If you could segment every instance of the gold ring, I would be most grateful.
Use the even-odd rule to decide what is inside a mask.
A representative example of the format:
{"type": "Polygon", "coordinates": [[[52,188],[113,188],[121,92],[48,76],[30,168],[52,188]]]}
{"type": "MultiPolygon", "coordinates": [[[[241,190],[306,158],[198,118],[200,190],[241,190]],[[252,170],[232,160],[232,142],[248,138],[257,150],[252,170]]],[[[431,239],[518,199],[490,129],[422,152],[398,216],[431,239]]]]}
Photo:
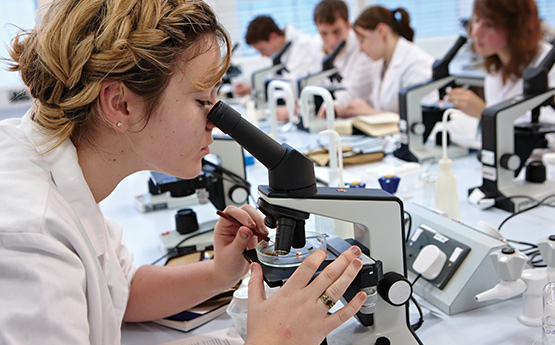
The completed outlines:
{"type": "Polygon", "coordinates": [[[324,292],[320,295],[319,299],[330,309],[334,306],[336,302],[325,292],[324,292]]]}

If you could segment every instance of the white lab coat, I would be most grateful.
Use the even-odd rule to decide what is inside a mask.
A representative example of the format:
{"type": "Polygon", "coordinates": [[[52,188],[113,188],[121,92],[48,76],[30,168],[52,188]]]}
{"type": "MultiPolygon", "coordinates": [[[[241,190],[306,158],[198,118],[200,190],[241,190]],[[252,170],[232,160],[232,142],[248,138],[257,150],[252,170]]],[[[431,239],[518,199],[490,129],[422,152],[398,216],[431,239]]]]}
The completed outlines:
{"type": "MultiPolygon", "coordinates": [[[[335,59],[334,64],[342,78],[341,82],[331,82],[327,77],[320,85],[325,86],[343,87],[346,90],[339,90],[334,93],[336,104],[346,106],[350,100],[366,98],[371,92],[373,79],[371,75],[379,72],[382,65],[377,62],[372,61],[367,55],[359,50],[359,43],[353,30],[351,28],[345,47],[335,59]]],[[[319,34],[315,36],[315,47],[314,51],[317,52],[317,57],[316,62],[319,68],[318,70],[321,71],[322,62],[326,55],[323,50],[323,43],[319,34]]]]}
{"type": "MultiPolygon", "coordinates": [[[[500,103],[523,93],[523,79],[521,78],[507,80],[505,84],[503,84],[502,73],[498,71],[494,73],[487,73],[484,82],[484,86],[485,102],[488,107],[500,103]]],[[[540,44],[540,48],[538,54],[528,66],[532,67],[537,65],[549,51],[553,46],[547,42],[543,41],[540,44]]],[[[550,107],[543,107],[540,111],[540,121],[542,122],[555,123],[555,110],[550,107]]],[[[552,67],[549,72],[548,77],[550,87],[555,87],[555,67],[552,67]]],[[[515,120],[516,123],[523,122],[530,122],[531,118],[530,111],[515,120]]]]}
{"type": "MultiPolygon", "coordinates": [[[[398,113],[399,111],[399,91],[404,88],[430,80],[432,76],[432,69],[434,58],[429,54],[413,43],[400,36],[399,38],[390,63],[383,79],[381,77],[381,72],[372,74],[373,80],[373,87],[369,102],[376,109],[398,113]]],[[[431,103],[437,100],[438,96],[436,92],[425,98],[424,102],[431,103]]],[[[380,60],[381,66],[383,66],[383,60],[380,60]]]]}
{"type": "Polygon", "coordinates": [[[121,242],[121,227],[104,218],[87,185],[78,162],[75,148],[70,140],[48,153],[42,154],[46,137],[31,120],[28,112],[22,119],[9,119],[0,123],[0,222],[0,344],[121,344],[121,334],[120,329],[129,294],[129,286],[136,270],[132,263],[132,256],[121,242]]]}

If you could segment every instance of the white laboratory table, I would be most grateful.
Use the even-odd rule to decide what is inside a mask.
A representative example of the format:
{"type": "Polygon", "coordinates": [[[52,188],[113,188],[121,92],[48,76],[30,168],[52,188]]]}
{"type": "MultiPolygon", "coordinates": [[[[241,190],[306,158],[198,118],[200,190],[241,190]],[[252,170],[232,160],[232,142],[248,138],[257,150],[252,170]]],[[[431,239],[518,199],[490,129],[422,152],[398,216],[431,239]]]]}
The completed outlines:
{"type": "MultiPolygon", "coordinates": [[[[532,344],[541,334],[541,328],[524,326],[516,319],[522,310],[522,298],[518,297],[481,308],[450,316],[441,312],[417,296],[424,310],[424,323],[417,333],[423,344],[468,344],[485,345],[496,344],[517,345],[532,344]]],[[[106,216],[118,221],[124,228],[123,238],[135,257],[136,265],[151,263],[163,254],[159,235],[163,232],[174,229],[174,216],[176,209],[156,211],[151,213],[139,213],[134,204],[135,195],[147,192],[148,173],[141,172],[130,176],[120,183],[113,193],[101,203],[101,207],[106,216]]],[[[471,226],[475,226],[479,220],[484,220],[496,227],[510,214],[499,209],[477,210],[466,201],[467,189],[481,185],[480,164],[474,155],[466,157],[454,160],[454,171],[458,180],[459,199],[461,200],[461,221],[471,226]]],[[[123,325],[122,344],[157,344],[232,326],[231,319],[225,314],[190,333],[184,333],[151,323],[127,323],[123,325]]],[[[502,232],[507,238],[531,242],[535,242],[551,233],[555,233],[555,216],[553,211],[546,207],[540,207],[515,217],[506,223],[502,232]]],[[[345,173],[346,182],[357,179],[367,183],[367,187],[377,188],[378,184],[372,174],[383,166],[398,166],[404,163],[389,155],[382,162],[346,168],[345,173]]],[[[315,142],[315,136],[300,132],[286,134],[288,144],[302,151],[310,147],[307,142],[315,142]]],[[[265,168],[257,162],[254,166],[247,167],[247,177],[253,185],[253,192],[256,193],[256,184],[266,184],[267,178],[265,168]]],[[[193,206],[201,223],[215,219],[215,208],[210,204],[193,206]]],[[[416,202],[422,199],[422,188],[413,183],[400,197],[416,202]]],[[[415,322],[418,314],[411,307],[411,317],[415,322]]],[[[432,172],[437,168],[434,164],[426,168],[432,172]]],[[[342,344],[331,340],[330,344],[342,344]]]]}

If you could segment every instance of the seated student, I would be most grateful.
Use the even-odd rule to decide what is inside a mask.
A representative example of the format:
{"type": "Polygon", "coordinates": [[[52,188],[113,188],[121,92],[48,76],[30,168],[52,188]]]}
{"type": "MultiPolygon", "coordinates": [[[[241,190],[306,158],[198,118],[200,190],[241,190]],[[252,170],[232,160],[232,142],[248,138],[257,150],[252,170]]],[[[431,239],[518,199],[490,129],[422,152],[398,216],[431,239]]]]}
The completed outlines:
{"type": "MultiPolygon", "coordinates": [[[[473,17],[471,29],[471,35],[476,53],[484,57],[484,64],[487,71],[484,83],[485,102],[480,97],[470,90],[459,88],[453,89],[448,95],[448,100],[456,107],[468,115],[480,118],[483,109],[509,99],[523,93],[523,82],[522,75],[526,67],[535,66],[539,63],[552,47],[542,36],[537,6],[534,0],[499,0],[495,1],[481,0],[475,0],[473,7],[473,17]]],[[[541,109],[540,121],[545,122],[555,123],[555,111],[547,106],[541,109]]],[[[549,87],[555,87],[555,67],[549,70],[549,87]]],[[[518,118],[516,122],[530,122],[530,112],[518,118]]]]}
{"type": "Polygon", "coordinates": [[[380,62],[381,66],[379,73],[369,74],[369,77],[373,79],[372,92],[367,98],[350,101],[347,106],[336,106],[336,114],[340,117],[349,117],[359,115],[369,115],[385,111],[399,112],[399,90],[406,87],[429,80],[432,76],[433,57],[418,47],[412,41],[414,32],[410,25],[410,16],[404,9],[400,8],[393,11],[380,6],[374,6],[365,10],[354,23],[354,29],[360,44],[360,49],[373,60],[380,62]]]}
{"type": "MultiPolygon", "coordinates": [[[[360,51],[358,41],[349,20],[349,11],[346,3],[341,0],[323,0],[314,8],[313,18],[319,34],[316,41],[316,50],[319,54],[316,59],[318,64],[327,56],[334,51],[341,41],[345,40],[346,43],[344,47],[334,60],[334,64],[342,78],[340,82],[336,81],[333,85],[338,87],[342,87],[346,90],[339,90],[334,92],[335,103],[341,105],[345,106],[349,100],[363,98],[370,94],[371,90],[372,80],[369,76],[369,71],[373,70],[377,64],[360,51]]],[[[323,83],[324,87],[332,84],[328,78],[323,83]]]]}
{"type": "MultiPolygon", "coordinates": [[[[246,43],[258,51],[262,56],[269,57],[274,56],[282,50],[289,41],[291,44],[281,57],[281,62],[287,70],[278,75],[273,76],[279,79],[289,80],[293,81],[292,86],[296,91],[296,82],[298,78],[305,76],[315,71],[314,57],[311,50],[312,46],[312,38],[308,35],[301,32],[288,25],[284,29],[280,29],[275,22],[270,16],[258,16],[251,21],[247,29],[245,37],[246,43]]],[[[241,97],[251,93],[251,85],[244,83],[237,83],[234,88],[234,95],[241,97]]]]}

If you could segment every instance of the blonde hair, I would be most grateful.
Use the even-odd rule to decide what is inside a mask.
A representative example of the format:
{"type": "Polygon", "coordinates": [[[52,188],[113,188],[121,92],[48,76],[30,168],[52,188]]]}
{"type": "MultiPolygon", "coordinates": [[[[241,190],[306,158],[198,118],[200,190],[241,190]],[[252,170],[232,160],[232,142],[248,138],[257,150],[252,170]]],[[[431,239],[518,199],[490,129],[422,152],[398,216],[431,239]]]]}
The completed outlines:
{"type": "Polygon", "coordinates": [[[21,77],[35,99],[35,109],[33,120],[46,129],[53,131],[54,148],[69,138],[77,145],[84,140],[91,140],[88,130],[101,114],[99,99],[102,82],[107,81],[121,81],[132,91],[146,100],[148,112],[147,121],[177,66],[210,49],[205,44],[211,40],[225,43],[227,51],[220,65],[216,66],[204,77],[194,83],[201,91],[211,88],[219,81],[229,66],[230,52],[230,39],[224,28],[220,25],[210,7],[201,0],[56,0],[48,7],[44,16],[33,30],[20,32],[12,41],[10,71],[21,71],[21,77]]]}

